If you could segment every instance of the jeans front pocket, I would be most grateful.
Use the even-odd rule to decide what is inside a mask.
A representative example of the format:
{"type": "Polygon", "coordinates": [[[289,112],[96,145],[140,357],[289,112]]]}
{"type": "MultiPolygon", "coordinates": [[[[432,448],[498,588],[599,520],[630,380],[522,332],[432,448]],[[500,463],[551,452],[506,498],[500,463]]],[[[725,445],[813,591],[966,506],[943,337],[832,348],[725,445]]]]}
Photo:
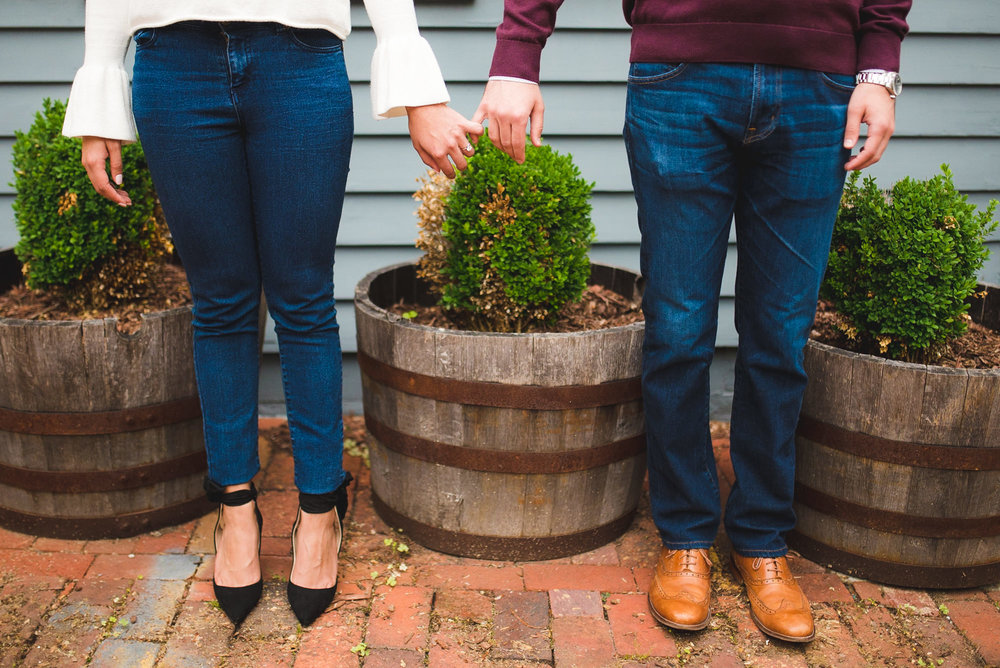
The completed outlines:
{"type": "Polygon", "coordinates": [[[325,53],[337,51],[342,49],[343,42],[340,38],[330,31],[323,29],[315,29],[289,28],[289,34],[293,42],[300,47],[308,51],[325,53]]]}
{"type": "Polygon", "coordinates": [[[156,39],[158,33],[156,28],[141,28],[134,33],[133,38],[137,49],[150,46],[156,39]]]}
{"type": "Polygon", "coordinates": [[[855,76],[850,74],[845,74],[825,72],[819,72],[819,77],[824,84],[836,90],[847,92],[852,92],[855,88],[855,76]]]}
{"type": "Polygon", "coordinates": [[[679,76],[687,67],[687,63],[632,63],[629,70],[628,79],[628,84],[641,85],[651,84],[669,80],[679,76]]]}

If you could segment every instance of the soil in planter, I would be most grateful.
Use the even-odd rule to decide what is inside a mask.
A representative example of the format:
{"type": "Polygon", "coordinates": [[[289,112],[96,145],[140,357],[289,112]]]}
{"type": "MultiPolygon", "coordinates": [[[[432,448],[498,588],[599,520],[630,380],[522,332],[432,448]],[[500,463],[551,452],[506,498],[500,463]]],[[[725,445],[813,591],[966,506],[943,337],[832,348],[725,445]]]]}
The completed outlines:
{"type": "MultiPolygon", "coordinates": [[[[940,352],[941,356],[933,361],[933,364],[953,368],[991,369],[1000,367],[1000,333],[976,323],[971,323],[966,334],[951,342],[940,352]]],[[[811,338],[822,343],[853,352],[877,355],[877,351],[870,350],[849,339],[837,325],[844,320],[835,310],[831,302],[819,300],[816,317],[811,334],[811,338]]]]}
{"type": "MultiPolygon", "coordinates": [[[[564,332],[575,332],[616,327],[643,321],[643,316],[640,305],[607,288],[592,284],[584,292],[580,301],[567,304],[559,311],[557,321],[551,326],[530,328],[525,331],[564,332]]],[[[411,318],[412,322],[423,325],[451,329],[465,329],[450,318],[448,312],[438,306],[423,306],[410,303],[400,302],[386,310],[402,316],[406,314],[417,313],[411,318]]]]}
{"type": "Polygon", "coordinates": [[[118,318],[117,328],[120,332],[128,334],[136,332],[141,326],[141,315],[161,311],[191,304],[191,299],[184,271],[181,267],[169,264],[163,267],[156,292],[143,299],[127,305],[120,305],[110,308],[80,313],[69,308],[56,297],[41,291],[33,291],[22,285],[14,287],[0,296],[0,317],[33,320],[70,320],[101,319],[111,317],[118,318]]]}

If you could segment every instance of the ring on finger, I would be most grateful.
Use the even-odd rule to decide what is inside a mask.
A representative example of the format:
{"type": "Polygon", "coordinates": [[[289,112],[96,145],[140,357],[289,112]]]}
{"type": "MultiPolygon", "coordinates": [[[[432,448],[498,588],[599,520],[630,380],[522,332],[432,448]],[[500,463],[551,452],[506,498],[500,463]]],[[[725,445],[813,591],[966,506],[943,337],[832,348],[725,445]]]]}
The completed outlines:
{"type": "Polygon", "coordinates": [[[461,148],[461,151],[466,153],[470,152],[474,150],[474,148],[471,143],[467,143],[464,147],[461,148]]]}

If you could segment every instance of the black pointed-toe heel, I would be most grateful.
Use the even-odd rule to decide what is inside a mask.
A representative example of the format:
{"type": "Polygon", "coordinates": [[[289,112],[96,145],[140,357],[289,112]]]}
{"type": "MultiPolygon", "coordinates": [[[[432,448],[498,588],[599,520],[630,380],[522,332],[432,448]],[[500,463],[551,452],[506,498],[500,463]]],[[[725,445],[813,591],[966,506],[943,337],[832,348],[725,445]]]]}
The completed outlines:
{"type": "MultiPolygon", "coordinates": [[[[220,607],[237,629],[257,604],[262,594],[262,578],[250,585],[238,587],[218,585],[213,576],[213,589],[220,607]]],[[[209,500],[220,504],[219,511],[212,541],[217,547],[221,519],[224,506],[240,506],[253,501],[258,528],[258,556],[261,548],[262,516],[256,503],[257,491],[252,482],[250,488],[226,493],[223,487],[206,478],[205,487],[209,500]]]]}
{"type": "MultiPolygon", "coordinates": [[[[343,520],[347,512],[348,502],[347,488],[353,478],[348,472],[344,481],[334,492],[319,495],[299,493],[299,510],[291,533],[293,556],[293,570],[295,555],[296,535],[302,513],[320,514],[328,512],[335,508],[334,520],[336,531],[336,541],[335,552],[338,556],[343,542],[343,520]]],[[[308,627],[326,610],[336,595],[337,585],[327,588],[317,589],[302,587],[295,584],[289,579],[287,586],[287,595],[290,606],[302,627],[308,627]]]]}

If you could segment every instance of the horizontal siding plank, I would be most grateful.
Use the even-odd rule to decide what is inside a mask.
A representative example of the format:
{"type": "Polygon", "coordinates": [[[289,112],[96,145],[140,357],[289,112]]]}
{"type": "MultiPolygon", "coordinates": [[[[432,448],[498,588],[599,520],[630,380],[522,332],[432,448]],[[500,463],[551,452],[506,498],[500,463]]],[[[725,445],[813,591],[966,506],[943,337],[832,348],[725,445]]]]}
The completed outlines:
{"type": "MultiPolygon", "coordinates": [[[[1000,135],[1000,88],[978,86],[928,86],[914,85],[906,87],[906,93],[897,108],[896,137],[987,137],[1000,135]]],[[[625,85],[621,83],[554,83],[542,86],[546,101],[546,136],[570,135],[583,136],[620,135],[623,122],[625,85]]],[[[11,137],[15,131],[29,126],[45,97],[66,99],[69,93],[69,84],[0,84],[0,137],[11,137]]],[[[376,120],[369,114],[368,83],[359,82],[352,85],[355,107],[355,127],[357,136],[401,136],[407,134],[407,125],[402,119],[376,120]]],[[[482,85],[478,83],[458,83],[449,86],[453,107],[468,116],[472,115],[482,95],[482,85]]]]}
{"type": "MultiPolygon", "coordinates": [[[[374,242],[391,245],[411,245],[418,235],[415,213],[417,204],[412,198],[405,195],[349,194],[346,199],[337,242],[342,246],[369,245],[374,242]]],[[[636,216],[636,206],[634,196],[630,193],[598,193],[592,199],[592,218],[597,231],[597,243],[637,243],[639,238],[636,216]]]]}
{"type": "MultiPolygon", "coordinates": [[[[996,166],[1000,164],[1000,138],[973,139],[957,138],[925,139],[901,137],[895,139],[881,161],[870,172],[887,184],[908,175],[923,179],[936,173],[941,162],[950,164],[955,175],[956,186],[965,191],[992,191],[998,188],[996,166]]],[[[415,185],[415,179],[424,173],[425,168],[405,137],[362,137],[355,142],[348,188],[348,192],[394,192],[411,193],[415,185]]],[[[552,137],[549,142],[558,151],[572,154],[584,177],[595,182],[598,192],[631,192],[631,182],[623,144],[618,137],[579,138],[575,137],[552,137]]],[[[0,155],[9,155],[12,140],[4,139],[0,141],[0,155]]],[[[0,178],[6,183],[12,179],[12,167],[8,165],[0,173],[0,178]]],[[[10,185],[0,185],[0,193],[12,193],[10,185]]]]}
{"type": "MultiPolygon", "coordinates": [[[[883,159],[869,171],[879,179],[889,184],[908,175],[924,179],[936,173],[941,163],[948,163],[954,172],[957,188],[967,191],[994,191],[998,185],[997,167],[1000,163],[1000,137],[978,139],[956,138],[925,139],[900,137],[893,140],[883,159]]],[[[348,182],[348,192],[400,192],[409,194],[414,190],[417,178],[425,172],[425,168],[406,137],[361,137],[355,143],[348,182]]],[[[631,182],[624,147],[619,137],[550,137],[550,144],[558,151],[572,154],[585,179],[596,181],[597,192],[631,192],[631,182]]],[[[13,169],[9,163],[0,169],[0,194],[10,194],[13,169]]],[[[0,139],[0,155],[10,155],[13,139],[0,139]]]]}
{"type": "MultiPolygon", "coordinates": [[[[365,246],[376,243],[397,246],[411,246],[417,235],[413,200],[406,194],[365,194],[351,193],[346,198],[338,243],[340,247],[365,246]]],[[[597,232],[596,244],[638,243],[639,235],[636,220],[636,207],[631,193],[597,193],[593,199],[593,218],[597,232]]],[[[12,247],[18,239],[11,206],[14,195],[0,195],[0,249],[12,247]]],[[[1000,192],[972,193],[968,201],[984,209],[990,199],[1000,199],[1000,192]]],[[[1000,229],[990,235],[993,240],[1000,241],[1000,229]]],[[[735,231],[730,234],[730,243],[735,242],[735,231]]]]}
{"type": "MultiPolygon", "coordinates": [[[[915,3],[908,17],[912,34],[929,33],[953,33],[1000,34],[1000,4],[993,0],[922,0],[915,3]]],[[[28,28],[81,28],[84,20],[84,0],[4,0],[4,16],[0,21],[5,27],[28,28]]],[[[476,2],[440,2],[430,3],[416,0],[418,22],[424,29],[436,27],[469,28],[495,28],[502,16],[502,4],[494,0],[480,0],[476,2]]],[[[575,0],[564,5],[558,15],[558,28],[622,29],[625,25],[620,4],[606,0],[575,0]]],[[[370,25],[367,14],[359,2],[355,2],[352,8],[352,22],[357,27],[370,25]]]]}
{"type": "MultiPolygon", "coordinates": [[[[897,107],[895,136],[900,137],[981,137],[1000,136],[1000,87],[907,85],[897,107]]],[[[546,108],[544,128],[546,137],[565,135],[588,136],[620,136],[624,120],[626,84],[622,83],[545,83],[542,87],[546,108]]],[[[405,122],[375,120],[368,112],[368,84],[355,83],[353,87],[355,106],[355,130],[357,135],[402,135],[408,133],[405,122]]],[[[449,85],[451,106],[470,117],[478,106],[483,90],[482,83],[456,83],[449,85]]]]}
{"type": "MultiPolygon", "coordinates": [[[[906,82],[912,84],[1000,85],[1000,65],[996,59],[984,56],[1000,50],[1000,35],[914,35],[904,41],[901,67],[906,82]]],[[[609,30],[603,31],[567,29],[555,31],[542,57],[542,77],[544,81],[620,82],[625,80],[628,66],[629,34],[627,30],[609,30]]],[[[22,30],[0,29],[0,82],[32,82],[65,83],[71,80],[83,57],[83,40],[81,30],[22,30]]],[[[492,31],[484,29],[451,30],[447,29],[429,29],[422,31],[438,54],[443,75],[450,82],[482,82],[486,78],[492,57],[492,31]]],[[[360,28],[347,40],[345,50],[350,76],[354,81],[366,81],[370,73],[369,65],[375,44],[374,32],[367,28],[360,28]]]]}
{"type": "MultiPolygon", "coordinates": [[[[970,86],[908,86],[897,108],[896,137],[981,137],[1000,136],[1000,87],[970,86]]],[[[620,136],[624,117],[625,83],[553,83],[542,86],[546,104],[545,128],[547,137],[563,135],[582,136],[620,136]]],[[[12,137],[15,130],[23,130],[29,127],[44,98],[66,99],[69,94],[69,84],[0,84],[0,137],[12,137]]],[[[368,83],[356,82],[352,86],[355,109],[355,131],[358,136],[402,136],[408,133],[405,119],[375,120],[370,113],[368,83]]],[[[453,108],[470,117],[478,105],[483,89],[482,83],[456,83],[449,86],[453,108]]]]}

